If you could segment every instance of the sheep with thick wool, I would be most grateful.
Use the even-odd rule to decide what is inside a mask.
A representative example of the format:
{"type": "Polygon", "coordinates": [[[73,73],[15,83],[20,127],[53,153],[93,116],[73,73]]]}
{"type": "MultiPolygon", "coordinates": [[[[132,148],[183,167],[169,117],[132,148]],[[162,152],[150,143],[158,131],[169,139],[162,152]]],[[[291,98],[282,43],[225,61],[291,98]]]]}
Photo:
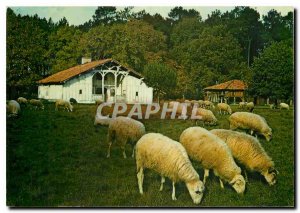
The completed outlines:
{"type": "Polygon", "coordinates": [[[248,109],[251,113],[254,109],[254,103],[252,102],[250,102],[246,104],[246,109],[248,109]]]}
{"type": "MultiPolygon", "coordinates": [[[[211,110],[200,108],[198,108],[196,112],[196,116],[201,116],[201,119],[198,120],[200,120],[203,122],[203,126],[205,124],[212,125],[216,125],[217,123],[217,118],[216,118],[211,110]]],[[[196,121],[196,126],[197,124],[198,119],[194,120],[196,121]]]]}
{"type": "Polygon", "coordinates": [[[272,130],[268,125],[266,121],[263,117],[259,115],[254,113],[244,112],[235,112],[229,117],[230,127],[231,130],[234,130],[238,128],[242,129],[251,130],[251,136],[254,132],[262,135],[267,139],[265,140],[270,141],[272,138],[272,130]]]}
{"type": "Polygon", "coordinates": [[[32,99],[28,102],[36,109],[40,109],[44,110],[44,106],[42,102],[41,101],[41,100],[36,99],[32,99]]]}
{"type": "Polygon", "coordinates": [[[120,116],[110,120],[108,130],[108,137],[107,135],[108,147],[107,158],[111,157],[110,156],[110,150],[113,142],[115,141],[117,145],[121,147],[124,159],[125,157],[126,159],[125,147],[127,143],[131,144],[133,149],[132,153],[132,157],[134,157],[134,150],[136,142],[145,134],[145,125],[140,122],[131,118],[127,117],[120,116]]]}
{"type": "Polygon", "coordinates": [[[217,106],[219,110],[219,112],[221,115],[223,111],[225,115],[225,113],[232,114],[232,112],[231,108],[228,104],[224,103],[218,103],[217,106]]]}
{"type": "Polygon", "coordinates": [[[185,148],[190,158],[200,163],[204,169],[204,179],[203,181],[205,185],[206,179],[209,175],[209,170],[212,169],[215,175],[219,177],[221,188],[224,188],[222,180],[229,183],[234,188],[237,193],[243,193],[245,189],[245,180],[241,173],[241,169],[236,164],[229,148],[224,141],[207,130],[203,128],[199,127],[190,127],[182,132],[180,138],[180,142],[185,148]]]}
{"type": "Polygon", "coordinates": [[[207,101],[204,101],[205,108],[211,109],[215,109],[215,108],[214,104],[210,101],[206,100],[207,101]]]}
{"type": "Polygon", "coordinates": [[[143,193],[144,168],[152,169],[157,172],[161,175],[161,182],[160,191],[164,190],[163,189],[163,185],[165,181],[165,177],[171,179],[173,185],[172,196],[172,200],[176,200],[175,189],[175,183],[181,181],[185,182],[187,188],[194,203],[199,204],[203,196],[204,188],[204,184],[199,178],[199,176],[193,167],[183,146],[179,143],[161,134],[157,133],[148,133],[139,140],[136,145],[136,155],[137,175],[139,190],[142,195],[143,193]]]}
{"type": "Polygon", "coordinates": [[[73,111],[73,107],[70,102],[65,100],[59,99],[57,100],[56,100],[55,104],[55,108],[56,112],[59,108],[59,107],[63,107],[63,109],[68,111],[71,112],[73,111]]]}
{"type": "Polygon", "coordinates": [[[25,106],[28,102],[28,100],[27,99],[23,97],[19,97],[17,100],[17,102],[20,104],[24,104],[25,106]]]}
{"type": "Polygon", "coordinates": [[[282,102],[281,104],[280,102],[280,111],[281,109],[285,109],[289,110],[289,105],[287,104],[282,102]]]}
{"type": "Polygon", "coordinates": [[[13,100],[9,100],[6,105],[6,109],[9,117],[16,116],[18,116],[20,114],[21,110],[20,104],[17,101],[13,100]]]}
{"type": "Polygon", "coordinates": [[[230,130],[222,129],[214,129],[210,131],[210,132],[222,139],[227,144],[231,151],[233,156],[236,160],[242,164],[249,170],[254,172],[258,172],[263,175],[270,186],[276,184],[276,179],[278,172],[274,167],[274,163],[265,151],[264,149],[256,138],[247,134],[240,132],[230,130]]]}

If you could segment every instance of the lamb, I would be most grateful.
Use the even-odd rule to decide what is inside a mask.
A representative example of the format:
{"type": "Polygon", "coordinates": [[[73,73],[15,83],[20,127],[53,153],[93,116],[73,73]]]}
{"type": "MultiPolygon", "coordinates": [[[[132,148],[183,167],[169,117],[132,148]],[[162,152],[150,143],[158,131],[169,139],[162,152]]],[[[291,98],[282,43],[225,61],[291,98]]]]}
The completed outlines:
{"type": "Polygon", "coordinates": [[[263,135],[266,139],[269,142],[272,138],[272,130],[268,125],[265,119],[261,116],[257,114],[246,112],[235,112],[229,117],[230,127],[231,130],[234,130],[238,128],[249,130],[251,131],[251,135],[255,132],[256,132],[263,135]]]}
{"type": "Polygon", "coordinates": [[[203,182],[199,178],[199,176],[193,167],[183,146],[179,143],[161,134],[157,133],[148,133],[139,140],[136,145],[136,155],[137,175],[139,190],[140,194],[143,194],[143,183],[144,175],[143,170],[146,168],[153,169],[161,175],[161,182],[160,191],[164,190],[163,189],[163,185],[165,181],[165,176],[172,180],[173,189],[172,192],[172,200],[176,200],[175,189],[175,183],[181,181],[185,182],[187,188],[192,199],[195,204],[199,204],[203,196],[204,190],[204,186],[203,182]]]}
{"type": "Polygon", "coordinates": [[[218,103],[217,106],[219,110],[219,112],[221,115],[223,110],[225,115],[226,111],[228,114],[232,114],[232,112],[231,108],[228,104],[224,103],[218,103]]]}
{"type": "Polygon", "coordinates": [[[19,104],[23,104],[26,105],[28,101],[27,100],[27,99],[23,97],[19,97],[17,100],[17,101],[19,104]]]}
{"type": "Polygon", "coordinates": [[[36,109],[40,108],[40,109],[44,110],[44,106],[42,102],[40,101],[42,100],[32,99],[28,102],[36,109]]]}
{"type": "Polygon", "coordinates": [[[254,172],[254,171],[258,172],[263,175],[270,186],[276,184],[276,178],[278,171],[274,167],[274,163],[265,151],[259,142],[255,137],[243,133],[230,130],[220,129],[214,129],[209,132],[214,134],[226,142],[226,143],[231,150],[233,156],[237,161],[246,166],[247,169],[254,172]]]}
{"type": "Polygon", "coordinates": [[[136,143],[145,133],[145,126],[140,122],[128,117],[127,117],[120,116],[110,120],[108,130],[108,134],[107,138],[108,142],[108,147],[107,158],[111,157],[110,156],[110,151],[113,141],[116,141],[117,145],[121,147],[124,159],[125,157],[126,159],[125,147],[128,142],[132,145],[133,149],[132,153],[132,157],[134,157],[134,148],[136,143]]]}
{"type": "Polygon", "coordinates": [[[6,107],[9,118],[10,117],[14,116],[18,116],[20,114],[21,110],[20,104],[16,101],[15,100],[11,100],[7,102],[6,107]]]}
{"type": "Polygon", "coordinates": [[[250,102],[246,104],[246,109],[248,109],[251,113],[254,109],[254,103],[252,102],[250,102]]]}
{"type": "Polygon", "coordinates": [[[285,109],[289,110],[289,105],[285,103],[280,103],[280,109],[285,109]]]}
{"type": "Polygon", "coordinates": [[[61,106],[66,110],[70,112],[72,112],[73,108],[73,107],[70,102],[65,100],[60,99],[56,101],[55,104],[55,110],[57,111],[59,107],[60,106],[61,106]]]}
{"type": "MultiPolygon", "coordinates": [[[[203,125],[205,124],[212,125],[216,125],[217,123],[217,118],[216,118],[211,110],[200,108],[198,108],[196,114],[197,116],[201,116],[202,118],[201,120],[203,121],[203,125]]],[[[196,121],[196,126],[197,124],[197,119],[196,121]]]]}
{"type": "Polygon", "coordinates": [[[211,109],[211,108],[214,109],[215,109],[215,108],[214,104],[210,101],[207,100],[205,101],[204,102],[205,107],[211,109]]]}
{"type": "Polygon", "coordinates": [[[226,143],[216,136],[207,130],[203,128],[199,127],[190,127],[183,131],[180,137],[180,142],[185,148],[190,158],[197,161],[201,164],[204,169],[204,185],[209,174],[209,170],[212,169],[215,175],[219,177],[221,188],[224,188],[222,180],[229,183],[234,188],[237,193],[243,193],[245,189],[245,179],[241,174],[241,170],[236,164],[233,158],[230,150],[226,143]]]}

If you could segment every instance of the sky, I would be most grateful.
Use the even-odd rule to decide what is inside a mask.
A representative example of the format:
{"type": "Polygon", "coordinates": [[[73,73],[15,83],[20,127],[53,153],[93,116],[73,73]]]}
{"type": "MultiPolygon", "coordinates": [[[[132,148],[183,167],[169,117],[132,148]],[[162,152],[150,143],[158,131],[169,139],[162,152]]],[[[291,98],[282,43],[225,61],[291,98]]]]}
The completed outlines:
{"type": "MultiPolygon", "coordinates": [[[[82,7],[78,6],[56,7],[34,6],[18,7],[14,6],[10,7],[18,14],[25,15],[31,15],[38,14],[38,16],[42,18],[44,17],[48,20],[51,17],[54,22],[58,22],[61,18],[66,17],[70,25],[78,25],[82,24],[91,19],[97,7],[98,6],[86,6],[82,7]]],[[[170,10],[175,6],[158,6],[160,7],[153,6],[149,7],[144,6],[134,7],[133,11],[136,12],[144,10],[152,15],[156,13],[160,13],[163,17],[167,17],[170,10]]],[[[212,7],[208,6],[204,7],[195,6],[195,7],[187,6],[183,9],[194,9],[200,12],[203,20],[205,20],[210,13],[218,8],[222,12],[230,11],[230,10],[234,9],[234,6],[230,6],[212,7]]],[[[287,6],[272,6],[274,7],[266,6],[259,6],[255,7],[251,7],[255,9],[260,13],[261,17],[267,14],[271,9],[275,9],[279,12],[284,16],[290,11],[293,11],[293,7],[287,6]]],[[[125,7],[117,7],[117,10],[121,10],[125,7]]]]}

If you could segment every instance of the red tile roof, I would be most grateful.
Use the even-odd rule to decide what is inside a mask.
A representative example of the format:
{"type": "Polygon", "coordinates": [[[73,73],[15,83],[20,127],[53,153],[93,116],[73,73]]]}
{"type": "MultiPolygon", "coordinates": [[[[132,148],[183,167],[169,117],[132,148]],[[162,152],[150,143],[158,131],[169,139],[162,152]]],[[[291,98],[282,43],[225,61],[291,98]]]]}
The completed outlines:
{"type": "MultiPolygon", "coordinates": [[[[114,62],[118,64],[120,64],[120,63],[112,59],[102,59],[104,60],[99,60],[75,66],[70,68],[56,73],[50,76],[45,78],[38,81],[38,83],[43,84],[54,83],[52,84],[58,83],[62,83],[80,74],[87,72],[96,67],[104,64],[108,62],[114,62]]],[[[138,77],[142,77],[142,75],[135,71],[127,68],[125,68],[128,72],[138,77]]]]}
{"type": "Polygon", "coordinates": [[[245,90],[247,88],[247,84],[240,80],[233,80],[229,81],[219,84],[211,86],[204,88],[204,90],[245,90]]]}

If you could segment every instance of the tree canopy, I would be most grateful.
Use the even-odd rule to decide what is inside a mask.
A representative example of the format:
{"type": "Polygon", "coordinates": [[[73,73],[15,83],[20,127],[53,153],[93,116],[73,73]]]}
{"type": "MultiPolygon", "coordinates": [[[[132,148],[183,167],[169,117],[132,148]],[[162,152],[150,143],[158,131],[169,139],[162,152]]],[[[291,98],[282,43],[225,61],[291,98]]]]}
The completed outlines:
{"type": "Polygon", "coordinates": [[[257,10],[249,7],[236,7],[232,10],[222,13],[219,9],[210,13],[207,19],[203,20],[200,13],[194,9],[185,9],[181,7],[173,7],[166,18],[158,14],[151,15],[144,10],[136,12],[130,7],[119,10],[115,7],[98,7],[90,20],[79,26],[70,25],[65,17],[55,23],[50,19],[41,18],[36,15],[32,16],[24,16],[18,15],[11,9],[7,7],[7,98],[14,98],[23,94],[37,96],[37,81],[49,75],[81,63],[81,57],[90,57],[94,60],[113,58],[140,73],[148,75],[148,84],[154,84],[149,78],[157,79],[155,87],[163,92],[167,98],[179,98],[183,97],[192,98],[203,98],[203,88],[219,82],[235,79],[240,79],[253,86],[252,95],[276,98],[292,97],[293,68],[292,64],[293,60],[293,49],[294,15],[291,11],[285,17],[275,10],[270,10],[266,15],[261,17],[257,10]],[[173,80],[168,89],[163,87],[168,84],[160,79],[173,80]],[[289,75],[283,75],[274,68],[281,67],[289,75]],[[166,78],[160,73],[175,73],[174,77],[166,78]],[[270,85],[275,87],[276,81],[276,88],[283,88],[276,91],[270,91],[270,85]],[[270,78],[279,79],[274,81],[267,83],[270,78]],[[284,56],[286,60],[282,60],[284,56]]]}

